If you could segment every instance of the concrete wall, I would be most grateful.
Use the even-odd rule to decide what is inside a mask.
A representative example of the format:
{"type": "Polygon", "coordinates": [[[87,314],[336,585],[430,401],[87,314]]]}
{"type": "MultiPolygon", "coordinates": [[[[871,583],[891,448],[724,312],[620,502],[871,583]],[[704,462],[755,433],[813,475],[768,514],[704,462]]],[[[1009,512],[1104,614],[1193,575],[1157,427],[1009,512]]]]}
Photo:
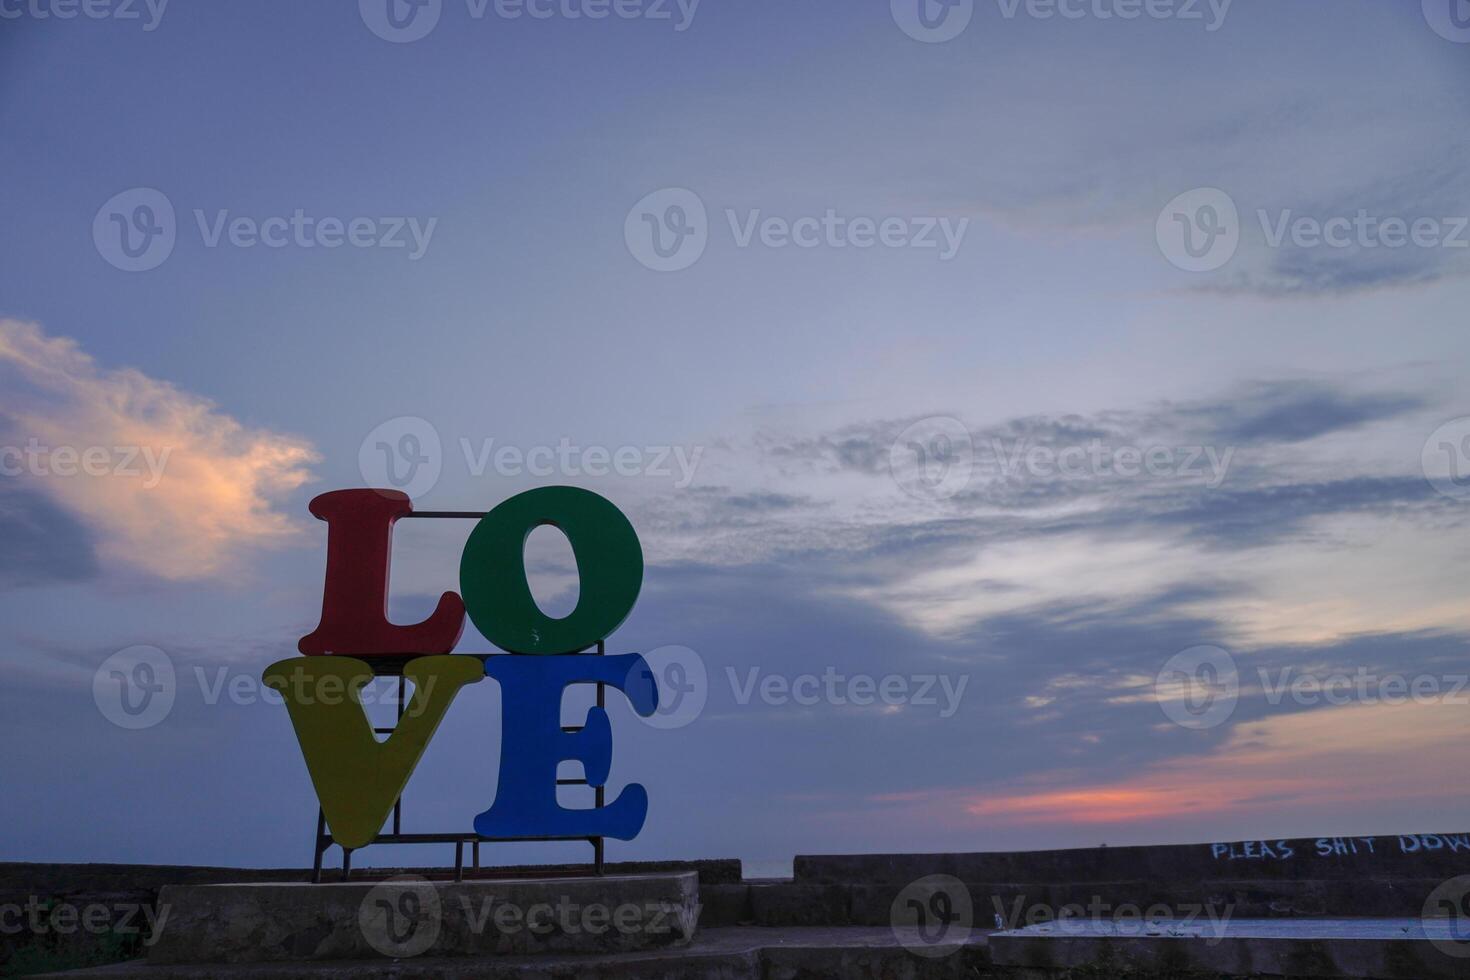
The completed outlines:
{"type": "Polygon", "coordinates": [[[905,882],[926,874],[947,873],[963,880],[1022,883],[1090,883],[1135,880],[1161,881],[1252,880],[1349,880],[1363,878],[1449,878],[1470,869],[1470,833],[1394,836],[1253,841],[1170,846],[1106,847],[1068,850],[986,853],[797,856],[794,865],[795,880],[806,882],[905,882]]]}
{"type": "Polygon", "coordinates": [[[1229,910],[1233,918],[1314,917],[1418,917],[1429,894],[1445,880],[1470,873],[1470,833],[1232,842],[1190,845],[983,853],[797,856],[793,880],[722,885],[702,889],[707,925],[887,925],[893,900],[907,884],[930,875],[947,874],[965,883],[971,893],[977,923],[990,924],[997,913],[1010,925],[1014,913],[1093,904],[1159,906],[1179,914],[1197,905],[1229,910]]]}
{"type": "MultiPolygon", "coordinates": [[[[159,890],[168,885],[309,881],[308,869],[239,869],[181,866],[92,864],[0,863],[0,977],[116,963],[142,955],[156,915],[159,890]],[[28,923],[39,915],[43,928],[34,930],[28,923]],[[85,916],[96,913],[92,928],[86,927],[85,916]],[[17,932],[13,928],[18,921],[25,923],[17,932]]],[[[689,862],[629,862],[608,865],[609,873],[632,874],[690,870],[698,872],[701,886],[732,886],[741,881],[741,864],[733,859],[689,862]]],[[[444,868],[428,869],[359,869],[360,874],[445,874],[444,868]]],[[[495,868],[497,874],[555,874],[557,868],[539,867],[495,868]]],[[[328,867],[324,880],[337,880],[340,872],[328,867]]]]}
{"type": "MultiPolygon", "coordinates": [[[[1096,902],[1181,909],[1202,904],[1229,908],[1232,918],[1405,916],[1417,919],[1430,892],[1444,881],[1470,872],[1470,833],[1235,842],[1194,845],[997,853],[798,856],[793,880],[743,881],[739,861],[662,862],[610,865],[610,871],[627,874],[692,869],[700,874],[701,928],[751,924],[761,926],[889,926],[892,902],[909,882],[944,873],[965,882],[972,898],[976,926],[991,926],[997,913],[1009,920],[1015,910],[1053,909],[1096,902]]],[[[36,899],[82,906],[93,903],[153,905],[163,884],[307,880],[306,871],[110,865],[0,864],[0,906],[36,899]]],[[[9,963],[39,956],[82,957],[99,962],[137,953],[137,940],[115,932],[105,935],[39,936],[23,933],[0,936],[0,976],[9,963]]],[[[553,868],[496,870],[501,873],[555,873],[553,868]]],[[[82,965],[72,960],[56,959],[56,965],[82,965]]]]}

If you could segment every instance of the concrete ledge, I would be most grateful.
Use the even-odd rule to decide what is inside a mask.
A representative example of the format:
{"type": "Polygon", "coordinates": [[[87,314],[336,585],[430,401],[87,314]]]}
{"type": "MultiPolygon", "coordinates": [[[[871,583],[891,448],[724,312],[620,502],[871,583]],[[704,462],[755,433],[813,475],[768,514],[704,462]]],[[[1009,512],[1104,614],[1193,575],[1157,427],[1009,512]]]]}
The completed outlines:
{"type": "Polygon", "coordinates": [[[989,939],[990,960],[997,971],[1022,970],[1015,976],[1067,977],[1072,976],[1352,978],[1358,980],[1461,980],[1470,977],[1470,958],[1451,956],[1431,942],[1425,931],[1442,940],[1450,935],[1447,921],[1374,920],[1233,921],[1219,929],[1161,923],[1123,928],[1080,923],[1050,925],[994,934],[989,939]]]}
{"type": "MultiPolygon", "coordinates": [[[[990,926],[998,914],[1007,929],[1036,924],[1031,915],[1054,919],[1064,907],[1102,905],[1112,909],[1130,905],[1142,911],[1161,907],[1171,917],[1225,915],[1240,919],[1273,918],[1374,917],[1419,916],[1429,896],[1445,878],[1385,880],[1231,880],[1171,882],[1138,881],[1038,884],[967,882],[976,924],[990,926]]],[[[847,916],[841,922],[857,925],[880,925],[889,922],[891,905],[906,883],[890,882],[848,886],[847,916]]]]}
{"type": "Polygon", "coordinates": [[[421,957],[396,961],[353,961],[235,965],[160,966],[144,962],[56,975],[82,980],[344,980],[680,980],[848,980],[975,980],[1118,980],[1234,980],[1265,977],[1331,980],[1462,980],[1470,975],[1470,960],[1444,956],[1423,935],[1405,935],[1412,922],[1311,920],[1299,922],[1235,923],[1219,943],[1201,935],[1057,935],[1034,930],[986,935],[977,931],[967,942],[917,955],[900,944],[888,928],[709,929],[685,948],[591,956],[552,954],[481,959],[421,957]]]}
{"type": "MultiPolygon", "coordinates": [[[[311,869],[263,869],[168,865],[112,864],[101,863],[73,864],[23,862],[0,862],[0,894],[57,896],[157,892],[165,885],[277,882],[309,882],[311,869]]],[[[674,873],[692,870],[698,872],[701,884],[739,883],[742,879],[742,863],[736,858],[631,862],[609,862],[605,868],[606,874],[619,875],[674,873]]],[[[549,864],[483,866],[478,872],[466,867],[468,877],[565,877],[590,872],[591,865],[549,864]]],[[[353,877],[371,879],[407,875],[447,877],[450,870],[443,866],[430,868],[358,866],[353,877]]],[[[329,881],[341,873],[328,862],[324,874],[329,881]]]]}
{"type": "Polygon", "coordinates": [[[690,947],[597,956],[548,955],[474,960],[424,957],[401,961],[159,966],[144,962],[53,975],[78,980],[356,980],[658,980],[926,980],[956,980],[987,974],[985,940],[980,933],[942,958],[918,957],[901,946],[890,929],[785,929],[735,928],[703,930],[690,947]]]}
{"type": "MultiPolygon", "coordinates": [[[[1131,905],[1138,913],[1167,917],[1293,918],[1417,916],[1441,879],[1374,880],[1346,881],[1333,879],[1294,881],[1265,880],[1192,882],[1125,881],[1086,883],[1022,884],[966,881],[976,926],[992,927],[998,915],[1004,928],[1017,928],[1056,918],[1067,907],[1119,909],[1131,905]]],[[[711,926],[750,924],[771,927],[825,926],[884,926],[890,923],[892,904],[908,882],[836,884],[773,880],[751,882],[744,886],[714,886],[700,889],[706,905],[702,923],[711,926]]]]}
{"type": "MultiPolygon", "coordinates": [[[[1146,911],[1159,905],[1183,915],[1191,905],[1229,911],[1231,918],[1321,918],[1327,916],[1418,916],[1428,895],[1444,881],[1470,872],[1470,835],[1413,835],[1008,853],[805,856],[795,859],[796,879],[741,881],[739,861],[664,862],[610,865],[611,874],[696,871],[699,879],[700,925],[708,928],[759,925],[783,932],[794,927],[887,927],[894,898],[908,883],[933,874],[949,874],[964,881],[971,895],[975,926],[993,928],[997,914],[1009,928],[1025,925],[1034,909],[1048,918],[1067,906],[1131,906],[1146,911]]],[[[119,865],[0,864],[0,901],[24,906],[32,900],[80,906],[105,903],[116,916],[121,905],[138,905],[152,913],[159,887],[234,882],[304,882],[306,871],[119,865]]],[[[23,953],[28,962],[53,964],[99,962],[140,954],[148,933],[120,942],[121,929],[96,937],[26,934],[0,938],[0,973],[7,959],[23,953]]],[[[305,948],[311,956],[334,955],[339,936],[321,924],[283,934],[266,914],[249,923],[243,919],[234,926],[277,948],[305,948]]],[[[496,878],[473,878],[467,883],[501,887],[506,878],[541,879],[580,872],[579,868],[484,869],[496,878]]],[[[362,868],[347,885],[370,890],[389,871],[362,868]]],[[[1008,967],[1005,976],[1053,979],[1030,968],[1008,967]]],[[[171,898],[165,930],[178,928],[182,911],[171,898]]],[[[530,944],[520,947],[543,955],[558,942],[530,944]]],[[[441,867],[421,874],[431,879],[448,879],[441,867]]],[[[344,956],[388,955],[377,952],[340,953],[344,956]]],[[[379,913],[386,929],[389,911],[379,913]]],[[[447,919],[440,931],[454,929],[447,919]]]]}
{"type": "Polygon", "coordinates": [[[364,959],[405,959],[423,956],[516,955],[558,953],[617,953],[686,945],[694,933],[699,912],[697,874],[691,871],[683,874],[453,882],[432,882],[417,878],[319,885],[271,884],[165,886],[159,898],[162,928],[149,953],[150,968],[171,964],[202,964],[364,959]]]}
{"type": "Polygon", "coordinates": [[[701,914],[699,924],[701,928],[732,927],[753,924],[754,918],[750,897],[750,886],[742,883],[728,884],[706,884],[702,880],[700,886],[701,914]]]}
{"type": "Polygon", "coordinates": [[[929,874],[947,874],[967,882],[1088,883],[1144,880],[1158,882],[1229,880],[1277,880],[1446,879],[1470,872],[1470,833],[1341,838],[1322,838],[1136,847],[1112,847],[1024,852],[797,856],[794,861],[795,881],[807,883],[906,883],[929,874]]]}
{"type": "MultiPolygon", "coordinates": [[[[752,919],[755,925],[769,927],[844,926],[852,924],[848,910],[848,888],[840,885],[814,885],[782,881],[762,882],[751,882],[749,890],[752,919]]],[[[876,926],[889,924],[887,909],[881,921],[867,924],[876,926]]]]}

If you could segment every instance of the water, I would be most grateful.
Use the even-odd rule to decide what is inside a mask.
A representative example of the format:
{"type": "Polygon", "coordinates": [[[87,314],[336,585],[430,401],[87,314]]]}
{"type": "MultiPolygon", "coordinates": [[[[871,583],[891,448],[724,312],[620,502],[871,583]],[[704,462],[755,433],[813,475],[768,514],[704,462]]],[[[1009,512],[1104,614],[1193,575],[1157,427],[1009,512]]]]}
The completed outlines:
{"type": "Polygon", "coordinates": [[[793,869],[793,859],[789,857],[784,859],[770,860],[754,860],[742,859],[742,874],[745,879],[768,878],[792,878],[794,874],[793,869]]]}

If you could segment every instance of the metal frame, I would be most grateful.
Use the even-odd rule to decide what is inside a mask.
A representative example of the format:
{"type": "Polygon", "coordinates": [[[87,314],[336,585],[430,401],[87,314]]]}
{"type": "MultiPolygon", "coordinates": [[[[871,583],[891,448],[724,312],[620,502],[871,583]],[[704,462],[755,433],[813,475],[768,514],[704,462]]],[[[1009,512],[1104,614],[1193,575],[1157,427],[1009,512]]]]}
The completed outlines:
{"type": "MultiPolygon", "coordinates": [[[[605,837],[561,837],[507,838],[483,837],[475,833],[448,833],[406,834],[402,832],[402,796],[394,802],[391,834],[380,834],[368,845],[453,843],[455,847],[454,881],[464,881],[464,844],[471,843],[473,870],[480,871],[480,844],[485,843],[533,843],[583,841],[590,843],[594,849],[593,875],[602,876],[605,872],[605,837]]],[[[396,729],[396,722],[402,718],[406,699],[406,682],[401,669],[415,657],[368,658],[376,676],[398,676],[398,695],[394,728],[373,728],[374,733],[391,735],[396,729]]],[[[321,883],[324,855],[335,842],[327,831],[324,812],[319,807],[315,838],[312,883],[321,883]]],[[[422,511],[404,514],[399,519],[459,519],[478,520],[487,515],[483,512],[422,511]]],[[[342,880],[350,879],[353,849],[343,847],[342,880]]],[[[596,707],[605,709],[605,683],[596,683],[596,707]]],[[[594,809],[605,807],[605,786],[596,786],[594,809]]],[[[588,785],[585,777],[578,779],[557,778],[556,785],[588,785]]],[[[605,641],[599,640],[595,647],[596,655],[605,655],[605,641]]],[[[561,726],[564,732],[579,732],[583,726],[561,726]]],[[[483,660],[499,654],[466,654],[483,660]]]]}

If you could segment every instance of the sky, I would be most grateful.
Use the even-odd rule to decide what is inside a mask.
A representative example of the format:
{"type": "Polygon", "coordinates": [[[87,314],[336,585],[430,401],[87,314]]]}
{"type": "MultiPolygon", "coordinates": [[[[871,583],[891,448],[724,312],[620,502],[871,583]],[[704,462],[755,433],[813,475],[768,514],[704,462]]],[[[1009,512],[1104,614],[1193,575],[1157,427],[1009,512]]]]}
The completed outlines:
{"type": "MultiPolygon", "coordinates": [[[[607,649],[646,654],[668,686],[666,709],[646,722],[613,697],[613,791],[641,782],[652,800],[642,836],[609,845],[611,859],[733,857],[767,868],[802,853],[986,850],[1465,830],[1470,814],[1451,770],[1470,729],[1464,546],[1470,502],[1468,131],[1470,12],[1463,0],[806,0],[366,0],[328,4],[0,0],[0,612],[2,860],[287,865],[309,861],[315,799],[285,711],[257,683],[319,620],[327,535],[307,504],[330,489],[403,488],[420,510],[482,511],[538,485],[569,484],[601,492],[630,517],[646,555],[642,597],[607,649]],[[163,692],[142,720],[121,710],[111,672],[147,663],[163,692]]],[[[489,681],[460,695],[408,787],[405,830],[465,831],[494,797],[500,745],[498,690],[489,681]]],[[[419,622],[456,583],[468,522],[406,521],[396,533],[390,607],[395,622],[419,622]]],[[[526,551],[536,597],[555,616],[574,608],[579,580],[566,538],[540,528],[526,551]]],[[[581,860],[578,845],[497,847],[491,860],[581,860]]],[[[356,860],[386,865],[448,858],[376,848],[356,860]]],[[[457,651],[491,651],[471,627],[457,651]]]]}

